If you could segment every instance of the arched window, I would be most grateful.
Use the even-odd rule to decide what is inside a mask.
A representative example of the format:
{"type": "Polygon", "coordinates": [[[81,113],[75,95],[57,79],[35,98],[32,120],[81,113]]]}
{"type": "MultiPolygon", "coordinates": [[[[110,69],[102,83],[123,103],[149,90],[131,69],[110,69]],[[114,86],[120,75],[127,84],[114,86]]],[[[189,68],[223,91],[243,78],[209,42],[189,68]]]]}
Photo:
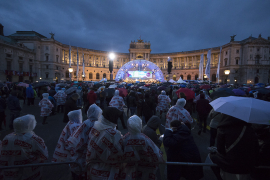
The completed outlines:
{"type": "Polygon", "coordinates": [[[212,74],[212,82],[216,82],[216,74],[212,74]]]}
{"type": "Polygon", "coordinates": [[[89,73],[89,79],[93,79],[93,74],[91,73],[89,73]]]}
{"type": "Polygon", "coordinates": [[[103,76],[103,78],[106,78],[106,73],[104,73],[103,76]]]}
{"type": "Polygon", "coordinates": [[[74,77],[77,77],[77,71],[74,71],[74,77]]]}
{"type": "Polygon", "coordinates": [[[236,65],[238,65],[239,61],[238,63],[238,59],[236,59],[236,65]]]}
{"type": "Polygon", "coordinates": [[[191,75],[188,75],[187,78],[187,80],[191,80],[191,75]]]}
{"type": "Polygon", "coordinates": [[[195,75],[195,80],[198,80],[198,74],[195,75]]]}
{"type": "Polygon", "coordinates": [[[99,73],[96,73],[96,79],[100,79],[99,73]]]}
{"type": "Polygon", "coordinates": [[[183,80],[183,75],[181,75],[180,76],[183,80]]]}
{"type": "Polygon", "coordinates": [[[69,79],[69,71],[66,71],[65,75],[67,79],[68,77],[69,79]]]}
{"type": "Polygon", "coordinates": [[[259,78],[257,77],[255,77],[254,81],[255,85],[257,83],[259,83],[259,78]]]}

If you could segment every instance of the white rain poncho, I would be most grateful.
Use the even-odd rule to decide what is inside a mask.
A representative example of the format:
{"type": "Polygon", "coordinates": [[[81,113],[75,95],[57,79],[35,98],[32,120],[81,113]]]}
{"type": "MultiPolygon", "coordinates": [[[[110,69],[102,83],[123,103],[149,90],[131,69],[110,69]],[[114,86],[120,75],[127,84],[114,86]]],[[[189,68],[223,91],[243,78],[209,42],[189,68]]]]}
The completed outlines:
{"type": "Polygon", "coordinates": [[[155,144],[151,139],[141,132],[142,126],[142,121],[136,114],[128,119],[127,124],[128,130],[129,132],[125,135],[123,139],[124,151],[124,161],[127,162],[129,161],[138,162],[137,165],[134,163],[127,163],[123,169],[120,174],[119,179],[124,180],[129,180],[140,179],[145,180],[152,179],[156,179],[156,171],[159,165],[153,163],[163,162],[163,155],[159,148],[155,144]]]}
{"type": "MultiPolygon", "coordinates": [[[[100,118],[102,114],[102,110],[95,104],[94,104],[89,107],[87,114],[88,119],[82,123],[74,133],[69,137],[68,141],[68,145],[66,148],[67,150],[72,151],[74,152],[72,157],[71,155],[70,159],[71,161],[75,161],[79,163],[80,163],[83,168],[83,171],[86,171],[86,159],[87,147],[89,140],[89,134],[93,126],[95,121],[96,121],[100,118]]],[[[78,172],[78,168],[76,164],[72,164],[73,170],[73,172],[78,172]]]]}
{"type": "Polygon", "coordinates": [[[54,96],[55,100],[56,98],[57,104],[58,105],[64,105],[66,101],[66,96],[67,96],[65,92],[65,88],[63,88],[63,89],[58,91],[54,96]]]}
{"type": "MultiPolygon", "coordinates": [[[[212,100],[209,96],[207,92],[205,91],[202,92],[205,94],[205,99],[209,100],[210,103],[212,100]]],[[[200,93],[198,96],[197,95],[193,101],[195,104],[200,98],[200,93]]]]}
{"type": "Polygon", "coordinates": [[[111,107],[114,107],[121,111],[123,111],[123,107],[125,104],[123,99],[120,95],[119,97],[119,90],[115,90],[115,94],[111,100],[109,104],[111,107]]]}
{"type": "Polygon", "coordinates": [[[93,163],[88,166],[87,171],[87,179],[96,180],[110,180],[117,179],[119,173],[119,169],[121,164],[116,162],[122,161],[123,153],[123,142],[120,131],[116,130],[116,124],[113,123],[101,116],[100,120],[95,122],[93,127],[90,132],[89,137],[88,152],[87,150],[86,161],[87,163],[96,160],[105,162],[107,163],[93,163]]]}
{"type": "Polygon", "coordinates": [[[171,107],[168,112],[166,116],[166,123],[165,127],[168,128],[170,128],[170,123],[174,120],[178,120],[185,123],[189,123],[189,124],[193,123],[193,120],[189,113],[185,108],[184,110],[185,103],[186,105],[186,100],[183,98],[180,99],[179,98],[175,106],[171,107]]]}
{"type": "Polygon", "coordinates": [[[41,108],[41,115],[42,117],[47,116],[49,116],[52,111],[51,111],[54,106],[53,105],[49,99],[48,100],[49,95],[48,93],[44,93],[42,94],[43,98],[39,103],[39,105],[41,108]]]}
{"type": "Polygon", "coordinates": [[[158,104],[156,108],[157,111],[167,111],[169,106],[170,101],[171,103],[171,98],[170,100],[169,96],[167,96],[165,91],[160,92],[162,93],[162,94],[158,96],[158,104]]]}
{"type": "Polygon", "coordinates": [[[56,147],[53,155],[52,162],[64,162],[68,161],[71,156],[72,156],[74,152],[66,150],[65,146],[67,145],[67,141],[68,139],[75,130],[81,125],[82,121],[82,113],[80,108],[79,110],[77,110],[71,111],[67,114],[69,118],[69,122],[67,124],[64,128],[60,136],[56,147]]]}
{"type": "MultiPolygon", "coordinates": [[[[8,135],[3,139],[1,148],[0,149],[1,153],[0,162],[1,166],[11,166],[18,165],[35,164],[42,163],[48,159],[48,151],[43,139],[36,135],[33,131],[36,125],[35,116],[31,115],[27,115],[20,117],[16,118],[13,123],[14,128],[14,132],[8,135]]],[[[30,168],[14,169],[10,169],[2,170],[4,179],[11,180],[31,179],[32,180],[41,179],[42,175],[42,167],[28,167],[30,168]]]]}

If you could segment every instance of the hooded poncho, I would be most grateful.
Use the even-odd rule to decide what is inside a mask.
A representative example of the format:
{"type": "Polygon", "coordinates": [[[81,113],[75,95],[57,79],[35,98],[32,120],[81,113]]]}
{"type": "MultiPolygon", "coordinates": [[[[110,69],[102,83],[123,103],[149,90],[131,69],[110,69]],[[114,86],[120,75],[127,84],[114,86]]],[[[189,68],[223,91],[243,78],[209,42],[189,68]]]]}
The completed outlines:
{"type": "Polygon", "coordinates": [[[189,113],[185,108],[184,110],[185,103],[186,105],[186,100],[182,98],[180,100],[179,98],[175,106],[171,107],[168,112],[166,116],[166,128],[170,128],[170,123],[174,120],[178,120],[185,123],[193,123],[193,120],[189,113]]]}
{"type": "MultiPolygon", "coordinates": [[[[117,125],[111,122],[115,120],[106,119],[102,116],[98,121],[95,121],[94,125],[91,130],[89,135],[88,152],[87,150],[86,161],[87,163],[96,160],[105,162],[107,163],[92,163],[91,166],[88,166],[87,173],[87,179],[96,180],[101,180],[99,179],[106,180],[117,179],[119,172],[120,164],[116,163],[122,160],[123,152],[123,141],[121,137],[121,133],[115,129],[116,126],[117,125]]],[[[109,114],[106,113],[111,111],[106,111],[102,113],[107,117],[110,118],[109,114]]]]}
{"type": "MultiPolygon", "coordinates": [[[[73,110],[75,111],[71,111],[68,113],[69,121],[63,130],[61,134],[56,147],[53,155],[52,162],[63,162],[68,161],[71,156],[74,156],[74,152],[72,151],[68,151],[65,147],[67,143],[68,145],[67,141],[68,139],[75,130],[79,127],[82,122],[82,114],[81,110],[73,110]]],[[[71,166],[71,170],[74,171],[73,168],[73,166],[71,166]]]]}
{"type": "MultiPolygon", "coordinates": [[[[89,107],[87,114],[88,119],[81,124],[68,139],[68,146],[65,148],[71,152],[72,150],[74,155],[70,157],[70,160],[73,161],[80,163],[83,168],[83,171],[86,171],[86,160],[85,162],[87,150],[87,146],[89,142],[89,134],[93,126],[95,121],[96,121],[100,118],[102,114],[102,110],[95,104],[94,104],[89,107]]],[[[76,165],[74,163],[73,169],[77,171],[76,165]]]]}
{"type": "Polygon", "coordinates": [[[169,104],[171,101],[171,99],[167,96],[165,91],[160,92],[162,93],[162,94],[158,96],[158,104],[156,108],[157,111],[166,111],[168,108],[169,104]]]}
{"type": "Polygon", "coordinates": [[[142,133],[141,134],[142,125],[142,121],[136,114],[128,119],[127,124],[128,130],[129,132],[125,135],[123,139],[124,151],[124,161],[127,162],[129,161],[138,162],[138,166],[134,163],[127,163],[124,168],[121,172],[119,179],[124,180],[143,179],[141,180],[148,179],[156,179],[155,175],[158,165],[153,163],[163,162],[163,157],[162,153],[152,140],[142,133]]]}
{"type": "MultiPolygon", "coordinates": [[[[205,99],[209,100],[210,103],[212,100],[209,96],[207,92],[205,91],[202,92],[205,94],[205,99]]],[[[200,98],[200,93],[198,96],[197,95],[193,101],[195,104],[200,98]]]]}
{"type": "Polygon", "coordinates": [[[66,101],[66,96],[67,96],[64,90],[66,89],[64,87],[63,89],[58,91],[54,96],[55,100],[56,98],[57,104],[58,105],[64,105],[66,101]]]}
{"type": "MultiPolygon", "coordinates": [[[[48,151],[43,139],[36,135],[33,131],[36,125],[36,121],[34,115],[26,115],[15,119],[13,123],[14,127],[14,132],[8,135],[3,139],[1,149],[0,147],[1,154],[0,161],[2,166],[11,166],[18,165],[35,164],[42,163],[48,159],[48,151]]],[[[42,173],[42,167],[37,167],[33,168],[29,167],[28,168],[18,169],[10,169],[2,170],[5,179],[13,180],[26,179],[41,179],[42,173]]]]}
{"type": "Polygon", "coordinates": [[[54,107],[50,100],[48,99],[49,95],[48,93],[44,93],[42,94],[43,98],[39,103],[39,105],[41,108],[41,116],[49,116],[51,112],[51,109],[54,107]]]}
{"type": "Polygon", "coordinates": [[[123,107],[125,104],[123,99],[120,95],[119,97],[119,90],[117,90],[116,89],[115,94],[111,100],[109,104],[111,107],[114,107],[121,111],[123,111],[123,107]]]}

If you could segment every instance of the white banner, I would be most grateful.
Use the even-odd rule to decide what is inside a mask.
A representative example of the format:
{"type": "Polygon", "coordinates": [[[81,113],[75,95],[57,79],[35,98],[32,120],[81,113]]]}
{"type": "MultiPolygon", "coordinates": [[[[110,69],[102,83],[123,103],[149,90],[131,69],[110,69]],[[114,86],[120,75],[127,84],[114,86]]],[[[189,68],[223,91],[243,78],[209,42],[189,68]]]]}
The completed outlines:
{"type": "Polygon", "coordinates": [[[78,74],[79,70],[79,59],[78,46],[77,49],[77,72],[76,70],[77,82],[78,80],[78,76],[79,72],[78,74]]]}
{"type": "Polygon", "coordinates": [[[84,53],[82,53],[83,59],[83,75],[85,78],[85,68],[84,57],[84,53]]]}
{"type": "Polygon", "coordinates": [[[208,50],[207,57],[207,62],[205,70],[205,75],[206,73],[207,79],[208,77],[210,82],[210,72],[211,58],[211,50],[212,49],[208,50]]]}
{"type": "MultiPolygon", "coordinates": [[[[69,68],[71,68],[71,46],[69,44],[69,68]]],[[[69,73],[69,77],[71,78],[71,73],[69,73]]]]}
{"type": "Polygon", "coordinates": [[[203,68],[204,58],[204,54],[201,54],[200,60],[199,71],[199,80],[203,80],[203,68]]]}
{"type": "Polygon", "coordinates": [[[218,84],[219,82],[219,75],[220,67],[220,63],[221,55],[222,47],[220,47],[219,61],[218,64],[216,77],[218,78],[218,84]]]}

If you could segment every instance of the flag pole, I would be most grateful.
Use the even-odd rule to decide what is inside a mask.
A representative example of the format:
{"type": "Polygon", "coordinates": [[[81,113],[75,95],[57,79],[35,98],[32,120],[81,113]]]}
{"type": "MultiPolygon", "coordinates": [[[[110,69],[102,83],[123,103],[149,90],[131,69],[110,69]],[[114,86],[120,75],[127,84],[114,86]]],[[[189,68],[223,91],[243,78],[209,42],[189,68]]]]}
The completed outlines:
{"type": "MultiPolygon", "coordinates": [[[[69,42],[69,68],[71,68],[71,47],[69,42]]],[[[71,72],[69,70],[69,74],[70,80],[71,82],[71,72]]]]}
{"type": "Polygon", "coordinates": [[[77,71],[76,72],[77,80],[78,82],[78,78],[79,64],[79,60],[78,47],[77,48],[77,71]]]}

